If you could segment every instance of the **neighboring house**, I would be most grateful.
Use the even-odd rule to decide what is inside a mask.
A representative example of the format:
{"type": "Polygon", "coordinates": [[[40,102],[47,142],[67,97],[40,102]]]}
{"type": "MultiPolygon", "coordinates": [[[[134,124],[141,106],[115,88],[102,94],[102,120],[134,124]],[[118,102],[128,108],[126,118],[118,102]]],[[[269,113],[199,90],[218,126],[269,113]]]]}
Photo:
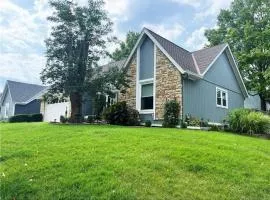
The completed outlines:
{"type": "Polygon", "coordinates": [[[258,110],[261,110],[261,99],[259,95],[255,92],[249,92],[248,98],[245,99],[244,103],[244,107],[246,108],[258,110]]]}
{"type": "Polygon", "coordinates": [[[163,121],[164,105],[166,101],[175,99],[180,103],[181,117],[183,118],[188,115],[214,122],[222,122],[230,110],[237,108],[244,107],[244,101],[248,94],[245,86],[230,48],[227,44],[223,44],[209,48],[207,48],[192,52],[186,50],[148,29],[144,28],[136,44],[123,67],[127,67],[128,74],[131,78],[130,86],[125,94],[119,96],[119,100],[125,101],[131,106],[139,111],[142,120],[163,121]]]}
{"type": "Polygon", "coordinates": [[[17,82],[8,80],[5,86],[3,91],[2,96],[0,99],[0,119],[6,119],[12,116],[20,114],[29,114],[40,113],[40,107],[42,95],[46,92],[46,86],[17,82]]]}

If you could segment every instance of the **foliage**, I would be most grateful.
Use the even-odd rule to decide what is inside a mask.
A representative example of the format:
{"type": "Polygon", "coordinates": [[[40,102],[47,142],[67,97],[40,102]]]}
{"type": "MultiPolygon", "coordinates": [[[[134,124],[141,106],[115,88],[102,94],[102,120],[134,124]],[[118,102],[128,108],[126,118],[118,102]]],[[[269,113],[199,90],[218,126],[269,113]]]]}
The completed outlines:
{"type": "Polygon", "coordinates": [[[114,78],[123,78],[123,70],[116,70],[107,72],[103,72],[101,67],[97,64],[101,57],[107,54],[105,49],[108,35],[112,30],[112,23],[108,17],[104,7],[104,2],[101,0],[88,0],[88,6],[79,6],[75,1],[55,0],[51,0],[50,5],[53,9],[53,15],[47,18],[53,26],[52,31],[46,42],[47,51],[46,52],[47,61],[46,66],[42,71],[41,78],[44,84],[50,85],[49,93],[56,94],[61,94],[70,98],[71,106],[71,121],[76,123],[80,120],[83,97],[84,93],[91,93],[91,97],[99,93],[105,93],[115,87],[115,89],[120,89],[121,83],[126,81],[120,80],[114,80],[114,78]]]}
{"type": "Polygon", "coordinates": [[[14,124],[0,123],[1,153],[1,170],[0,183],[1,199],[5,200],[16,199],[68,199],[107,199],[114,200],[161,199],[177,200],[186,199],[207,199],[216,200],[220,199],[243,200],[270,200],[269,190],[270,164],[270,146],[268,140],[229,134],[221,134],[213,132],[173,129],[125,127],[97,125],[86,125],[74,126],[54,125],[46,123],[20,123],[14,124]]]}
{"type": "Polygon", "coordinates": [[[134,47],[140,35],[140,33],[130,31],[129,33],[128,31],[125,42],[121,42],[120,44],[120,48],[118,48],[113,52],[111,56],[113,60],[118,61],[124,59],[126,59],[129,55],[134,47]]]}
{"type": "Polygon", "coordinates": [[[125,103],[127,102],[117,102],[117,103],[112,105],[105,110],[103,115],[105,120],[110,124],[119,125],[128,125],[130,126],[139,124],[139,115],[138,111],[131,108],[125,103]]]}
{"type": "Polygon", "coordinates": [[[165,103],[164,112],[164,120],[162,125],[163,127],[172,128],[179,124],[180,106],[180,104],[175,100],[170,100],[165,103]]]}
{"type": "Polygon", "coordinates": [[[65,116],[61,115],[60,118],[60,122],[62,123],[66,123],[68,120],[65,116]]]}
{"type": "Polygon", "coordinates": [[[270,117],[262,113],[253,111],[246,109],[237,109],[230,112],[228,118],[229,123],[232,131],[240,133],[259,134],[265,134],[269,130],[270,122],[270,117]]]}
{"type": "Polygon", "coordinates": [[[88,116],[86,122],[89,123],[93,123],[95,119],[93,116],[88,116]]]}
{"type": "Polygon", "coordinates": [[[145,123],[145,127],[151,127],[152,123],[150,120],[146,120],[145,123]]]}
{"type": "Polygon", "coordinates": [[[210,128],[209,131],[220,131],[221,130],[220,126],[216,125],[209,125],[210,128]]]}
{"type": "Polygon", "coordinates": [[[189,126],[200,127],[200,123],[201,123],[200,119],[195,117],[191,117],[189,122],[189,126]]]}
{"type": "Polygon", "coordinates": [[[41,114],[19,114],[21,115],[16,115],[9,118],[9,122],[11,123],[20,122],[41,122],[43,119],[43,115],[41,114]]]}
{"type": "Polygon", "coordinates": [[[270,66],[270,0],[258,0],[254,1],[248,0],[234,0],[228,10],[221,10],[220,15],[219,13],[217,28],[207,30],[205,34],[211,46],[223,43],[228,43],[230,46],[239,63],[239,68],[244,78],[247,88],[253,91],[257,91],[262,99],[262,107],[265,111],[265,100],[270,98],[270,80],[269,76],[270,66]]]}
{"type": "Polygon", "coordinates": [[[208,127],[209,126],[208,121],[207,121],[202,118],[201,117],[200,123],[200,127],[208,127]]]}
{"type": "Polygon", "coordinates": [[[188,122],[182,121],[181,126],[181,128],[186,129],[188,124],[186,123],[188,122]]]}

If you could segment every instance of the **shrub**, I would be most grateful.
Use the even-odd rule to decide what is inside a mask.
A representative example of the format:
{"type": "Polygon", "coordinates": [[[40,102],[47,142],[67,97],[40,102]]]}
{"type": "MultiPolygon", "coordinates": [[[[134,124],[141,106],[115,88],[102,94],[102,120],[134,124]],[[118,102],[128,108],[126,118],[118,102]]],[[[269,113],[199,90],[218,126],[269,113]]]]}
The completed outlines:
{"type": "Polygon", "coordinates": [[[33,122],[42,122],[43,120],[43,115],[39,113],[38,114],[34,114],[30,115],[30,119],[31,117],[30,121],[33,122]]]}
{"type": "Polygon", "coordinates": [[[69,120],[67,118],[62,115],[60,117],[60,121],[61,123],[65,123],[69,120]]]}
{"type": "Polygon", "coordinates": [[[255,112],[247,109],[236,109],[229,113],[228,118],[229,124],[232,131],[240,133],[259,134],[266,134],[269,129],[270,123],[270,117],[259,112],[255,112]]]}
{"type": "Polygon", "coordinates": [[[151,127],[152,123],[150,120],[146,120],[148,121],[145,121],[145,127],[151,127]]]}
{"type": "Polygon", "coordinates": [[[220,131],[220,127],[217,125],[209,125],[210,127],[209,131],[220,131]]]}
{"type": "Polygon", "coordinates": [[[206,121],[202,118],[201,117],[200,123],[200,127],[208,127],[209,126],[208,121],[206,121]]]}
{"type": "Polygon", "coordinates": [[[179,120],[180,108],[180,104],[175,100],[170,100],[172,101],[167,101],[164,108],[164,121],[162,125],[164,127],[172,128],[176,127],[177,124],[178,126],[179,120]]]}
{"type": "Polygon", "coordinates": [[[109,124],[120,125],[130,125],[130,126],[139,124],[139,115],[138,111],[131,108],[125,103],[127,102],[119,102],[117,103],[112,105],[105,110],[103,114],[104,118],[109,124]]]}
{"type": "Polygon", "coordinates": [[[187,122],[182,121],[181,126],[181,128],[185,128],[183,129],[187,128],[187,122]]]}
{"type": "Polygon", "coordinates": [[[88,116],[86,120],[87,123],[93,123],[95,119],[93,116],[88,116]]]}
{"type": "Polygon", "coordinates": [[[9,122],[11,123],[20,122],[41,122],[43,119],[43,115],[41,114],[19,114],[21,115],[16,115],[9,118],[9,122]]]}

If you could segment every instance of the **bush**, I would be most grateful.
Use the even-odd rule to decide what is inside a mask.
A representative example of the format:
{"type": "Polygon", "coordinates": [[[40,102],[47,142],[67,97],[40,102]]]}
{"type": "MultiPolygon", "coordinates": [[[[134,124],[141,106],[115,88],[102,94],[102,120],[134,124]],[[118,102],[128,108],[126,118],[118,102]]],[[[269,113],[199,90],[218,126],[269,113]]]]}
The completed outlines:
{"type": "Polygon", "coordinates": [[[146,120],[148,121],[145,121],[145,127],[151,127],[152,123],[150,120],[146,120]]]}
{"type": "Polygon", "coordinates": [[[33,122],[42,122],[43,120],[43,115],[39,113],[38,114],[34,114],[30,115],[30,121],[33,122]]]}
{"type": "Polygon", "coordinates": [[[86,120],[87,123],[93,123],[95,119],[93,116],[88,116],[86,120]]]}
{"type": "Polygon", "coordinates": [[[235,132],[241,133],[258,134],[265,134],[268,132],[270,124],[270,117],[259,112],[255,112],[247,109],[236,109],[229,113],[228,118],[230,129],[235,132]]]}
{"type": "Polygon", "coordinates": [[[135,125],[139,125],[139,115],[138,111],[131,108],[125,103],[127,102],[119,102],[117,103],[112,105],[105,110],[103,114],[104,118],[109,124],[120,125],[131,125],[129,126],[135,125]]]}
{"type": "Polygon", "coordinates": [[[164,127],[172,128],[176,127],[177,124],[178,126],[179,120],[180,109],[180,105],[176,100],[173,100],[166,102],[164,109],[164,121],[162,125],[164,127]]]}
{"type": "Polygon", "coordinates": [[[220,127],[217,125],[209,125],[210,128],[209,131],[220,131],[220,127]]]}
{"type": "Polygon", "coordinates": [[[69,120],[67,118],[62,115],[60,117],[60,121],[61,123],[65,123],[69,120]]]}
{"type": "Polygon", "coordinates": [[[16,115],[9,118],[9,122],[11,123],[20,122],[40,122],[44,119],[43,118],[42,114],[19,114],[21,115],[16,115]]]}
{"type": "Polygon", "coordinates": [[[187,122],[182,121],[181,126],[181,128],[185,128],[183,129],[187,128],[187,122]]]}

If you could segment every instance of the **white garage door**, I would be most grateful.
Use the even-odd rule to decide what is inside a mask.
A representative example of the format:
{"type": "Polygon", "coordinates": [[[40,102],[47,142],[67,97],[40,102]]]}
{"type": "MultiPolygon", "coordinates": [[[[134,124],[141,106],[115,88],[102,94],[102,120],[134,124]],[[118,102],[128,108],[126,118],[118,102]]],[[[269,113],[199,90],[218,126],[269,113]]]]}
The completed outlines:
{"type": "Polygon", "coordinates": [[[65,116],[66,111],[67,113],[67,115],[70,116],[70,102],[61,102],[63,103],[47,104],[45,105],[44,114],[44,121],[47,122],[58,122],[60,121],[60,117],[61,115],[65,116]]]}

